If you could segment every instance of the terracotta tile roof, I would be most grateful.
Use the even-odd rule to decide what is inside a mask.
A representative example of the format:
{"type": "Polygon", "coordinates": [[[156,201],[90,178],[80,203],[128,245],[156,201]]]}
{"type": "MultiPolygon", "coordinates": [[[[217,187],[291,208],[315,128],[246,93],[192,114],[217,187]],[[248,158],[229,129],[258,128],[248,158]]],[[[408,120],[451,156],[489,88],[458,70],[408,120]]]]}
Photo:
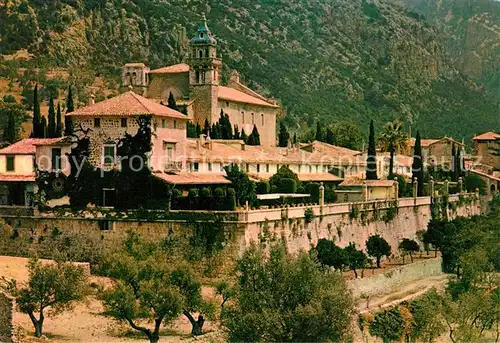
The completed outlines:
{"type": "Polygon", "coordinates": [[[395,184],[393,180],[366,180],[355,177],[351,177],[353,178],[348,178],[343,181],[339,186],[360,186],[360,188],[365,181],[368,186],[369,187],[391,187],[395,184]]]}
{"type": "Polygon", "coordinates": [[[490,131],[474,137],[473,140],[495,140],[500,139],[500,135],[492,131],[490,131]]]}
{"type": "MultiPolygon", "coordinates": [[[[457,141],[452,138],[448,137],[445,136],[445,137],[438,139],[421,139],[421,146],[424,147],[429,147],[429,146],[441,141],[446,140],[453,142],[456,144],[460,145],[464,145],[461,142],[457,141]]],[[[416,146],[415,145],[415,138],[411,137],[413,138],[410,138],[409,146],[412,147],[416,146]]]]}
{"type": "Polygon", "coordinates": [[[188,120],[188,117],[181,113],[166,106],[159,104],[154,101],[141,96],[131,91],[129,91],[98,103],[80,108],[66,115],[71,116],[127,116],[150,115],[188,120]]]}
{"type": "Polygon", "coordinates": [[[337,176],[330,173],[299,173],[297,175],[300,181],[309,182],[322,182],[320,181],[329,182],[333,182],[342,181],[343,179],[337,176]]]}
{"type": "Polygon", "coordinates": [[[36,177],[34,173],[33,174],[25,175],[2,174],[0,174],[0,182],[35,182],[36,177]]]}
{"type": "Polygon", "coordinates": [[[152,70],[148,73],[153,74],[161,74],[180,73],[189,72],[190,68],[188,64],[180,63],[182,64],[177,64],[152,70]]]}
{"type": "Polygon", "coordinates": [[[58,138],[49,138],[45,139],[33,138],[24,139],[6,147],[0,150],[0,155],[13,154],[23,155],[30,154],[36,154],[36,145],[51,145],[58,142],[64,138],[62,137],[58,138]]]}
{"type": "Polygon", "coordinates": [[[227,180],[224,173],[195,173],[184,172],[176,174],[158,173],[152,174],[158,178],[168,183],[181,185],[198,184],[230,184],[231,182],[227,180]]]}
{"type": "Polygon", "coordinates": [[[490,179],[495,181],[500,182],[500,178],[496,177],[496,176],[485,173],[477,170],[471,169],[470,171],[476,174],[490,179]]]}
{"type": "Polygon", "coordinates": [[[139,63],[141,62],[137,63],[127,63],[126,62],[125,67],[145,67],[147,66],[143,63],[139,63]]]}
{"type": "Polygon", "coordinates": [[[247,103],[261,106],[278,108],[278,106],[258,98],[229,87],[223,86],[218,86],[218,98],[224,100],[242,103],[247,103]]]}
{"type": "MultiPolygon", "coordinates": [[[[395,164],[399,166],[407,166],[411,167],[413,163],[413,157],[400,154],[395,154],[394,156],[395,160],[395,164]]],[[[388,158],[386,159],[390,159],[390,154],[389,152],[385,152],[383,153],[377,153],[377,156],[382,156],[388,158]]],[[[367,154],[363,155],[366,156],[366,155],[367,154]]]]}
{"type": "MultiPolygon", "coordinates": [[[[186,151],[187,161],[201,161],[222,162],[226,164],[233,163],[271,163],[283,165],[288,164],[315,165],[364,165],[365,161],[362,155],[348,149],[348,156],[341,154],[342,150],[338,150],[336,154],[329,154],[318,151],[312,153],[302,149],[260,146],[254,146],[244,145],[239,141],[235,141],[213,140],[202,147],[198,147],[198,140],[194,139],[187,140],[186,151]]],[[[329,146],[335,149],[337,147],[329,146]]]]}
{"type": "Polygon", "coordinates": [[[71,137],[60,137],[56,138],[38,139],[33,143],[35,146],[39,146],[56,145],[54,144],[62,145],[62,144],[66,145],[70,145],[72,144],[71,139],[71,137]]]}

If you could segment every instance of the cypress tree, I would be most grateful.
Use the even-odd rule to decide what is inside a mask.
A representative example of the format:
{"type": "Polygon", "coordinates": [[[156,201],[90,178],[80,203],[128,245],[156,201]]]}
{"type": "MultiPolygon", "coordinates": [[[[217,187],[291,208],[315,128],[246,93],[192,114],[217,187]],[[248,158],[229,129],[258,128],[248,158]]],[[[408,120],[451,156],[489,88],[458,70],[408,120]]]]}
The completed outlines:
{"type": "Polygon", "coordinates": [[[239,130],[238,125],[235,124],[234,127],[234,132],[233,137],[235,140],[239,140],[240,138],[240,134],[239,130]]]}
{"type": "Polygon", "coordinates": [[[418,183],[418,196],[423,196],[423,178],[424,174],[423,167],[422,153],[421,144],[421,139],[419,131],[417,131],[414,150],[412,168],[412,180],[416,179],[418,183]]]}
{"type": "Polygon", "coordinates": [[[333,132],[329,126],[326,131],[325,141],[329,144],[334,145],[334,136],[333,132]]]}
{"type": "Polygon", "coordinates": [[[169,92],[168,103],[168,107],[175,110],[178,110],[175,99],[172,93],[173,92],[169,92]]]}
{"type": "Polygon", "coordinates": [[[232,126],[228,115],[223,112],[223,110],[221,110],[220,117],[218,122],[220,127],[220,138],[223,139],[232,139],[232,126]]]}
{"type": "Polygon", "coordinates": [[[248,138],[248,145],[252,145],[255,146],[260,145],[260,135],[257,128],[255,124],[254,125],[252,132],[248,138]]]}
{"type": "Polygon", "coordinates": [[[290,136],[285,125],[283,121],[281,121],[280,124],[279,129],[278,142],[278,146],[281,147],[287,147],[289,142],[290,136]]]}
{"type": "Polygon", "coordinates": [[[457,153],[455,143],[452,143],[452,149],[450,161],[452,170],[452,180],[453,182],[457,182],[458,180],[458,172],[457,157],[457,153]]]}
{"type": "Polygon", "coordinates": [[[389,163],[389,170],[388,179],[390,180],[394,178],[394,152],[395,154],[394,144],[392,140],[389,143],[390,160],[389,163]]]}
{"type": "Polygon", "coordinates": [[[377,170],[376,155],[375,136],[373,120],[371,120],[370,125],[369,139],[369,143],[367,155],[366,178],[368,180],[377,180],[377,170]]]}
{"type": "MultiPolygon", "coordinates": [[[[71,84],[68,88],[68,93],[66,101],[66,114],[70,113],[74,111],[73,97],[72,93],[72,89],[71,84]]],[[[73,131],[72,123],[71,118],[65,115],[64,122],[64,136],[68,136],[72,135],[73,131]]]]}
{"type": "Polygon", "coordinates": [[[7,126],[4,132],[3,136],[3,140],[7,142],[12,144],[13,143],[17,140],[17,131],[16,124],[15,115],[13,111],[8,112],[8,117],[7,126]]]}
{"type": "Polygon", "coordinates": [[[296,133],[294,133],[292,142],[293,142],[294,145],[298,143],[296,142],[298,142],[296,133]]]}
{"type": "Polygon", "coordinates": [[[246,144],[248,141],[248,137],[246,133],[245,132],[244,128],[242,128],[240,138],[241,136],[241,140],[243,140],[246,144]]]}
{"type": "Polygon", "coordinates": [[[48,138],[52,138],[56,137],[56,117],[54,105],[54,100],[52,96],[51,94],[49,102],[48,119],[47,136],[48,138]]]}
{"type": "Polygon", "coordinates": [[[47,133],[48,129],[47,125],[47,121],[45,117],[42,117],[41,119],[40,132],[40,136],[36,138],[47,138],[47,133]]]}
{"type": "Polygon", "coordinates": [[[455,165],[457,169],[457,181],[458,179],[458,178],[463,176],[463,159],[461,155],[462,149],[461,145],[460,147],[457,148],[456,157],[456,163],[455,165]]]}
{"type": "Polygon", "coordinates": [[[208,135],[211,129],[210,122],[209,124],[208,119],[205,119],[203,131],[203,134],[208,135]]]}
{"type": "Polygon", "coordinates": [[[315,140],[318,141],[323,141],[323,134],[321,125],[319,121],[318,120],[316,127],[316,131],[315,140]]]}
{"type": "Polygon", "coordinates": [[[30,136],[32,138],[42,138],[41,136],[43,135],[41,126],[42,124],[41,120],[40,105],[38,97],[38,84],[36,84],[34,89],[33,96],[33,115],[32,128],[32,132],[30,136]]]}
{"type": "Polygon", "coordinates": [[[199,138],[202,132],[201,127],[199,123],[197,123],[195,127],[195,138],[199,138]]]}
{"type": "Polygon", "coordinates": [[[61,137],[62,135],[62,120],[60,104],[58,101],[56,120],[56,133],[55,137],[61,137]]]}

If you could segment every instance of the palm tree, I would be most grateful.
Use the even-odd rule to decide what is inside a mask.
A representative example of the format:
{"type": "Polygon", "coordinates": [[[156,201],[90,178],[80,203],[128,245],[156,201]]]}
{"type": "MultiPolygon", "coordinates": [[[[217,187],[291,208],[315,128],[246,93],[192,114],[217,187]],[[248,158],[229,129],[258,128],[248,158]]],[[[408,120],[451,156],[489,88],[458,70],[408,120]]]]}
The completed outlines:
{"type": "Polygon", "coordinates": [[[389,174],[388,178],[392,178],[394,174],[394,153],[405,153],[407,150],[409,141],[408,136],[404,130],[403,123],[399,120],[394,120],[391,122],[387,122],[384,126],[382,130],[381,135],[379,139],[379,146],[383,152],[390,152],[390,157],[389,174]]]}

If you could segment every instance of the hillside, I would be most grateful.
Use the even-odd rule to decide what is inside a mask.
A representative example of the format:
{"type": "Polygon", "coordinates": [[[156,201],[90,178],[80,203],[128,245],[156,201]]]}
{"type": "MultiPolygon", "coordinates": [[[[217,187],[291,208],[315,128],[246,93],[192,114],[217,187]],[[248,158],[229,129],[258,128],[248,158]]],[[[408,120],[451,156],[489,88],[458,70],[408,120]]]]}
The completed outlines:
{"type": "MultiPolygon", "coordinates": [[[[107,81],[103,88],[116,88],[120,69],[125,62],[144,61],[152,68],[182,61],[186,52],[188,39],[195,31],[202,12],[207,14],[209,25],[218,38],[226,77],[232,68],[240,71],[246,83],[265,94],[279,98],[287,112],[286,119],[290,126],[297,127],[305,123],[312,127],[317,119],[327,122],[348,118],[358,123],[364,131],[372,117],[378,126],[395,116],[403,118],[408,125],[421,130],[426,138],[446,135],[469,138],[476,132],[500,128],[499,110],[500,98],[496,81],[499,76],[498,63],[493,50],[480,55],[481,67],[469,72],[466,54],[450,49],[450,32],[440,28],[440,10],[417,4],[418,9],[427,11],[422,16],[393,3],[401,0],[286,0],[211,0],[207,6],[205,1],[163,0],[57,0],[49,2],[38,0],[7,0],[0,8],[0,54],[11,54],[20,49],[27,49],[34,57],[27,61],[3,61],[2,76],[14,79],[19,77],[12,69],[21,67],[34,68],[66,67],[70,76],[51,87],[64,86],[68,81],[79,87],[79,99],[84,103],[89,86],[97,75],[104,75],[107,81]]],[[[498,47],[498,35],[488,38],[498,47]]],[[[31,72],[34,79],[44,78],[40,73],[31,72]]],[[[24,84],[29,84],[29,77],[23,76],[24,84]]],[[[416,0],[404,0],[407,6],[416,0]]],[[[477,30],[477,35],[482,37],[485,33],[477,30]]]]}

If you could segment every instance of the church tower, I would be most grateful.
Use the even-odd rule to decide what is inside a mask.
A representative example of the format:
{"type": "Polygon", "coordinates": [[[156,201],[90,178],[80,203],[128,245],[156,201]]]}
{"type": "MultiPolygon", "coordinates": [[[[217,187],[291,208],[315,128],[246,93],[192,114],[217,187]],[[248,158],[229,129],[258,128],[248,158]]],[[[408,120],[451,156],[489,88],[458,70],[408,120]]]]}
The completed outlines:
{"type": "Polygon", "coordinates": [[[218,120],[217,105],[217,100],[219,81],[219,76],[222,66],[222,61],[216,56],[217,48],[217,42],[207,25],[205,16],[203,14],[203,23],[199,28],[195,36],[190,41],[190,49],[188,63],[190,68],[189,69],[190,98],[194,100],[193,106],[194,112],[194,122],[203,126],[206,119],[210,123],[214,122],[218,120]]]}

